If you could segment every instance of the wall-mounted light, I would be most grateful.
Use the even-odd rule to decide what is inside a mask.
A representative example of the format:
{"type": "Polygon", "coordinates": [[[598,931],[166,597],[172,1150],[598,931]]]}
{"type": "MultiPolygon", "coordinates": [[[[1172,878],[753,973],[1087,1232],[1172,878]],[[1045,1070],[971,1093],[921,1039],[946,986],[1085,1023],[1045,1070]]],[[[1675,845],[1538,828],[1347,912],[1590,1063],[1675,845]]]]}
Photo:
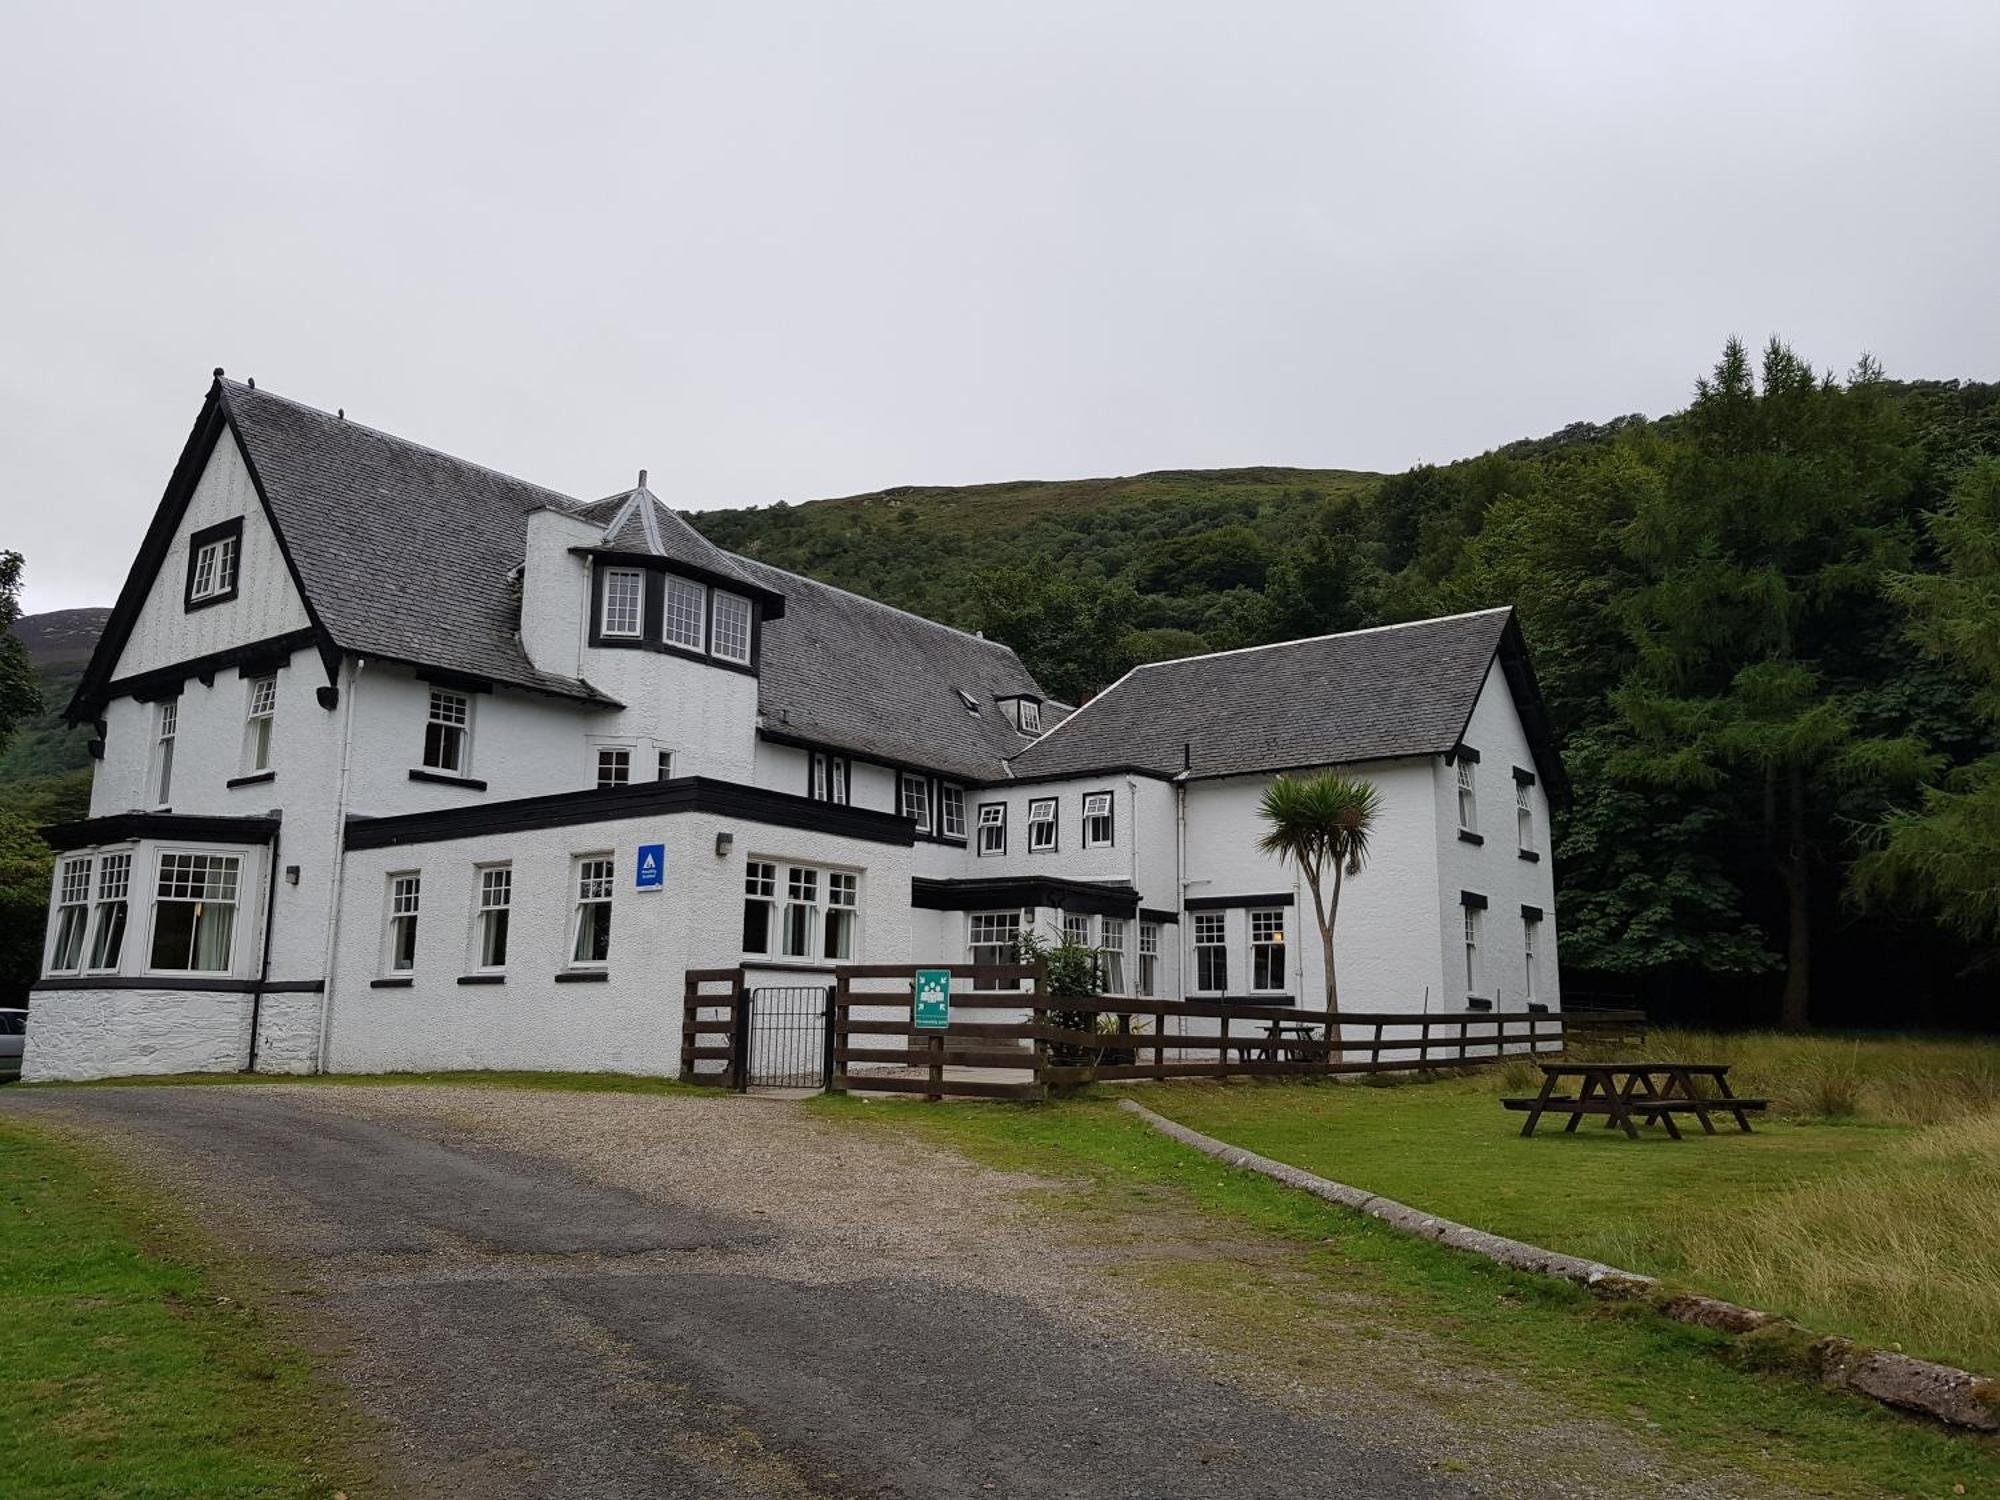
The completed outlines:
{"type": "Polygon", "coordinates": [[[733,847],[733,833],[729,831],[719,831],[716,836],[715,843],[715,852],[718,857],[728,857],[733,847]]]}
{"type": "Polygon", "coordinates": [[[285,866],[285,878],[288,885],[296,886],[300,883],[301,867],[296,864],[285,866]]]}

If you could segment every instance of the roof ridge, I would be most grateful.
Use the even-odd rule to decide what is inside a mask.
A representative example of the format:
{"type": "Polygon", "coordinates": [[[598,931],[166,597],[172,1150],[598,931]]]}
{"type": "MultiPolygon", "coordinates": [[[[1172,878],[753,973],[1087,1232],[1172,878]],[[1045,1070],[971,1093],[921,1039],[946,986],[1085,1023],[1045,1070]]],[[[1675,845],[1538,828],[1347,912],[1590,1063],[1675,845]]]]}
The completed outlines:
{"type": "Polygon", "coordinates": [[[665,549],[659,526],[656,508],[664,508],[663,504],[642,484],[634,491],[634,502],[638,506],[642,528],[651,549],[658,554],[663,554],[665,549]]]}
{"type": "Polygon", "coordinates": [[[1019,661],[1018,653],[1005,643],[977,632],[968,631],[854,591],[741,554],[724,551],[723,556],[845,596],[875,607],[963,637],[976,642],[1005,652],[1019,661]]]}
{"type": "Polygon", "coordinates": [[[1413,628],[1512,612],[1512,605],[1494,607],[1352,630],[1283,640],[1221,651],[1202,653],[1139,664],[1127,673],[1182,664],[1193,661],[1206,660],[1413,628]]]}
{"type": "Polygon", "coordinates": [[[253,386],[225,377],[217,377],[217,384],[227,390],[259,398],[267,398],[368,433],[395,443],[422,451],[509,482],[540,491],[555,498],[566,509],[574,509],[589,503],[548,486],[403,436],[346,417],[343,411],[336,414],[272,390],[253,386]]]}
{"type": "Polygon", "coordinates": [[[1015,760],[1052,741],[1066,729],[1082,718],[1092,706],[1107,699],[1142,667],[1136,666],[1129,669],[1106,688],[1075,707],[1062,720],[1003,760],[1011,777],[1015,760]]]}

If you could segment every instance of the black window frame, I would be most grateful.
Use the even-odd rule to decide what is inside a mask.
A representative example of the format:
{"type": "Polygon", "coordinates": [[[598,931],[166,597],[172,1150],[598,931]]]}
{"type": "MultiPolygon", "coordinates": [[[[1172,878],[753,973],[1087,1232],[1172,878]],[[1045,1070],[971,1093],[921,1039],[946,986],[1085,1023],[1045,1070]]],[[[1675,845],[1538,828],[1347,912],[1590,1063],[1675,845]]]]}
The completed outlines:
{"type": "Polygon", "coordinates": [[[1007,853],[1008,831],[1008,804],[1004,801],[977,803],[969,833],[976,858],[994,857],[1003,859],[1007,853]],[[996,825],[1000,832],[1000,846],[990,852],[985,848],[982,835],[984,826],[983,813],[989,808],[999,808],[1000,816],[996,825]]]}
{"type": "Polygon", "coordinates": [[[1116,847],[1116,803],[1115,788],[1100,788],[1083,794],[1080,798],[1081,817],[1079,847],[1084,850],[1116,847]],[[1088,831],[1091,817],[1088,811],[1090,797],[1101,796],[1107,798],[1107,810],[1104,816],[1107,831],[1106,838],[1100,842],[1091,842],[1088,831]]]}
{"type": "Polygon", "coordinates": [[[1044,853],[1055,854],[1060,852],[1060,796],[1029,798],[1027,804],[1025,851],[1030,854],[1044,853]],[[1033,841],[1037,822],[1033,812],[1038,805],[1047,805],[1051,813],[1047,821],[1051,831],[1049,844],[1039,847],[1033,841]]]}
{"type": "Polygon", "coordinates": [[[232,601],[238,597],[243,570],[243,552],[242,539],[244,518],[240,515],[194,532],[190,535],[184,586],[184,612],[189,613],[232,601]],[[194,594],[197,560],[205,548],[223,540],[234,540],[234,563],[229,588],[197,599],[194,594]]]}

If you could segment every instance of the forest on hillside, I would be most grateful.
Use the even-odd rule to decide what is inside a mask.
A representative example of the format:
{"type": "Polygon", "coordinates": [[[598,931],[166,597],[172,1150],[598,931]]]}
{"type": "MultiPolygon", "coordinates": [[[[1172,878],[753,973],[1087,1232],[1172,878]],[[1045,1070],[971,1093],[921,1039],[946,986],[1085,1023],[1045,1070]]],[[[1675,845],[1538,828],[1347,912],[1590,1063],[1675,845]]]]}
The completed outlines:
{"type": "Polygon", "coordinates": [[[1837,378],[1775,341],[1757,358],[1733,340],[1679,414],[1580,425],[1464,461],[1387,476],[1269,469],[1046,486],[896,491],[810,505],[700,514],[693,521],[726,546],[1007,640],[1053,693],[1079,700],[1143,661],[1511,602],[1519,610],[1577,792],[1556,830],[1562,965],[1573,997],[1636,998],[1660,1012],[1713,1021],[1991,1024],[2000,987],[2000,384],[1890,380],[1867,358],[1837,378]]]}

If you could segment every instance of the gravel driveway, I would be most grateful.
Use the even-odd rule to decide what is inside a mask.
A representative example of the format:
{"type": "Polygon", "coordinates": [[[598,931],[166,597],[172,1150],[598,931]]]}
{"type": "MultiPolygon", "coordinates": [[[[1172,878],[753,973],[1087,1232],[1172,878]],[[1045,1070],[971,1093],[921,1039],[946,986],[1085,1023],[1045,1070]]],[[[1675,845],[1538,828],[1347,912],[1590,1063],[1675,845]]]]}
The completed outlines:
{"type": "Polygon", "coordinates": [[[1052,1244],[1022,1189],[1035,1186],[890,1134],[821,1121],[794,1103],[730,1097],[549,1093],[434,1086],[270,1086],[11,1091],[3,1106],[119,1133],[225,1240],[268,1261],[337,1352],[337,1371],[389,1433],[386,1469],[401,1492],[498,1496],[770,1496],[1380,1497],[1477,1493],[1466,1475],[1447,1472],[1421,1422],[1401,1429],[1362,1407],[1321,1416],[1221,1373],[1135,1314],[1082,1257],[1052,1244]]]}

